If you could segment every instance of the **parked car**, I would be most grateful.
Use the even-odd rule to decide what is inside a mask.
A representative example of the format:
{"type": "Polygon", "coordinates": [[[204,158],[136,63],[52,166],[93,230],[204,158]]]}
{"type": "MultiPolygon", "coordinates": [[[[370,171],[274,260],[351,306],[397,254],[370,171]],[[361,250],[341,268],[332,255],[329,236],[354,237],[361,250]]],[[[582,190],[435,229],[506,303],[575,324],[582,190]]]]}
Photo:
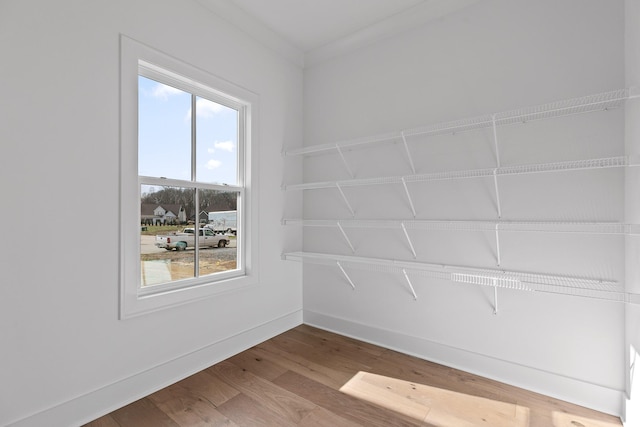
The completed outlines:
{"type": "MultiPolygon", "coordinates": [[[[168,250],[184,250],[187,248],[195,246],[195,229],[191,227],[192,228],[186,228],[179,232],[156,236],[156,246],[168,250]]],[[[200,228],[199,231],[199,240],[198,238],[199,247],[218,247],[222,248],[226,247],[229,242],[225,235],[217,235],[213,230],[205,228],[200,228]]]]}

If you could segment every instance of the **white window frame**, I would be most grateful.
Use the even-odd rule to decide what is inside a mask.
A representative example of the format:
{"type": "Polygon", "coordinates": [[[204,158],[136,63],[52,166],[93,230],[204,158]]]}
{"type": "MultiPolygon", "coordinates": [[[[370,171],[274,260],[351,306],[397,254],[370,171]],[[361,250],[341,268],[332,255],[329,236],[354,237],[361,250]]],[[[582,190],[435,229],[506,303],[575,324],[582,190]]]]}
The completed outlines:
{"type": "MultiPolygon", "coordinates": [[[[258,96],[252,92],[127,37],[121,35],[121,63],[120,90],[121,94],[120,131],[120,320],[224,293],[238,291],[258,284],[258,253],[257,182],[258,156],[252,154],[257,147],[256,137],[258,96]],[[140,184],[150,184],[168,186],[182,184],[177,180],[138,176],[138,78],[139,74],[188,92],[234,108],[240,111],[239,138],[244,138],[244,144],[238,144],[238,184],[239,190],[238,211],[238,220],[241,225],[237,230],[238,252],[238,269],[206,276],[144,287],[140,286],[140,184]]],[[[226,190],[224,186],[202,185],[192,181],[183,181],[184,187],[226,190]]]]}

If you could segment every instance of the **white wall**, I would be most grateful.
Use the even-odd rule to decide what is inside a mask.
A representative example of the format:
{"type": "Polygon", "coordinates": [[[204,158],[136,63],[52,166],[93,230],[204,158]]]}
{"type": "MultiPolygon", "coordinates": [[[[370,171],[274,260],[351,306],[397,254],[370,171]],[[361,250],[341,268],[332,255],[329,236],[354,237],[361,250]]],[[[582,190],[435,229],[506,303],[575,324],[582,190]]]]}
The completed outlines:
{"type": "MultiPolygon", "coordinates": [[[[2,206],[17,217],[6,217],[2,229],[7,243],[0,247],[2,274],[0,290],[0,424],[66,426],[79,424],[174,381],[301,322],[301,266],[280,261],[280,252],[300,244],[301,233],[294,230],[283,231],[280,223],[285,205],[280,187],[283,180],[281,144],[295,145],[302,138],[302,71],[253,41],[194,1],[163,0],[111,1],[60,0],[56,2],[7,0],[0,2],[0,119],[2,206]],[[123,321],[118,320],[119,112],[119,38],[121,33],[260,95],[259,151],[260,167],[260,282],[257,287],[123,321]],[[51,221],[51,212],[62,213],[58,219],[51,221]]],[[[287,201],[288,216],[298,215],[296,202],[287,201]]],[[[300,179],[299,167],[287,171],[291,179],[300,179]]]]}
{"type": "MultiPolygon", "coordinates": [[[[625,349],[628,359],[625,365],[628,383],[627,388],[628,394],[626,404],[625,425],[630,426],[640,425],[640,304],[629,304],[626,311],[626,336],[625,349]]],[[[637,24],[640,19],[640,0],[625,0],[625,69],[626,83],[628,87],[640,87],[640,31],[637,24]]],[[[626,237],[626,286],[629,293],[640,294],[640,236],[634,235],[626,237]]],[[[640,223],[640,174],[639,168],[632,168],[627,171],[625,182],[626,186],[625,214],[626,222],[636,224],[640,223]]],[[[640,153],[640,101],[630,102],[626,110],[625,146],[627,155],[638,157],[640,153]]]]}
{"type": "MultiPolygon", "coordinates": [[[[305,145],[333,142],[624,88],[624,2],[569,0],[486,0],[425,26],[305,70],[304,93],[305,145]]],[[[402,276],[351,269],[349,273],[357,288],[353,291],[338,268],[305,264],[304,270],[304,306],[306,322],[611,413],[621,414],[624,389],[624,305],[573,296],[500,290],[498,316],[492,314],[493,296],[491,289],[413,277],[419,300],[414,301],[402,276]]],[[[508,177],[500,180],[503,220],[576,221],[624,221],[624,170],[602,170],[508,177]]],[[[625,155],[623,109],[498,128],[502,165],[514,165],[625,155]]],[[[624,283],[624,238],[620,236],[531,233],[501,233],[502,269],[608,279],[624,283]]],[[[496,219],[496,205],[492,179],[411,184],[418,219],[496,219]]],[[[491,131],[409,141],[418,173],[494,167],[495,161],[491,131]]],[[[412,236],[419,261],[496,268],[496,252],[493,232],[414,232],[412,236]]],[[[344,189],[359,219],[412,219],[411,211],[401,185],[387,185],[344,189]]],[[[356,177],[406,175],[411,173],[402,145],[382,145],[344,153],[356,177]]],[[[408,260],[413,258],[401,231],[348,229],[357,255],[408,260]]],[[[310,219],[345,219],[351,217],[337,190],[307,190],[304,195],[304,217],[310,219]]],[[[337,153],[305,158],[305,182],[349,178],[337,153]]],[[[307,227],[304,232],[305,251],[352,254],[338,230],[307,227]]]]}

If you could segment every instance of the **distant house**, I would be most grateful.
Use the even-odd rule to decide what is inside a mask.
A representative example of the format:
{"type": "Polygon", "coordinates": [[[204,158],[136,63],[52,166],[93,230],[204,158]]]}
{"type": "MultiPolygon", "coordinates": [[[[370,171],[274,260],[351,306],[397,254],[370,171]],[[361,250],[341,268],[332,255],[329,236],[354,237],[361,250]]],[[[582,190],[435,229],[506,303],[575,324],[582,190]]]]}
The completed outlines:
{"type": "MultiPolygon", "coordinates": [[[[197,220],[200,224],[206,224],[209,222],[208,217],[209,219],[209,215],[208,212],[204,211],[200,211],[197,220]]],[[[190,221],[193,221],[195,224],[196,219],[196,215],[192,215],[190,221]]]]}
{"type": "Polygon", "coordinates": [[[141,224],[146,225],[170,225],[184,223],[186,222],[186,211],[181,205],[173,204],[157,204],[141,203],[141,224]]]}

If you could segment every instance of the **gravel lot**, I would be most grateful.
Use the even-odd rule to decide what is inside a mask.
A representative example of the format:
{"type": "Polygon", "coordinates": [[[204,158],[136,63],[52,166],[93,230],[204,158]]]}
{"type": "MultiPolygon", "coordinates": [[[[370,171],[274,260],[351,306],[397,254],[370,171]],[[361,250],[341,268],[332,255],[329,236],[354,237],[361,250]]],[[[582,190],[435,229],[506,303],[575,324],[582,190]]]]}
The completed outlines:
{"type": "MultiPolygon", "coordinates": [[[[155,236],[143,236],[141,238],[141,258],[143,274],[143,281],[145,285],[186,278],[193,277],[194,261],[194,249],[187,249],[183,251],[168,250],[155,247],[155,236]]],[[[229,247],[223,248],[200,248],[200,275],[204,275],[224,271],[236,269],[237,251],[235,239],[230,241],[229,247]]]]}

